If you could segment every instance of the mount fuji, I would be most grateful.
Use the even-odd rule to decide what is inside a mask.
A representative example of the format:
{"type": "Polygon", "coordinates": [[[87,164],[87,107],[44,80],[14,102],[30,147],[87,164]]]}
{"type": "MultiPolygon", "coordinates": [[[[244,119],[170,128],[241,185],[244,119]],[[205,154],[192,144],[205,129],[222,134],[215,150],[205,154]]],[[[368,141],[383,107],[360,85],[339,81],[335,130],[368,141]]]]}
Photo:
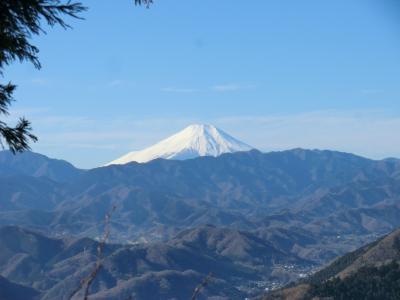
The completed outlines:
{"type": "Polygon", "coordinates": [[[221,130],[211,125],[205,124],[194,124],[187,127],[181,131],[163,140],[158,143],[143,150],[131,152],[107,164],[107,165],[120,164],[125,164],[131,162],[135,162],[144,163],[159,158],[178,160],[182,160],[194,158],[201,156],[218,156],[224,153],[229,153],[243,151],[248,151],[254,148],[238,140],[221,130]]]}

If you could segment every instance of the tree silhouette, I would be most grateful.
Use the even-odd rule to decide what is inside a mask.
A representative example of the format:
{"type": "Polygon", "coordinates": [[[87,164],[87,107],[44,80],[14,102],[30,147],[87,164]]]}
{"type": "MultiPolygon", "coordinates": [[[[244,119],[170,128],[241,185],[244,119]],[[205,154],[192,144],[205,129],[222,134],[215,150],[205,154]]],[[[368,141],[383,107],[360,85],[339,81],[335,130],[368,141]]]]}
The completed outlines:
{"type": "MultiPolygon", "coordinates": [[[[77,2],[57,0],[0,0],[0,76],[3,77],[4,73],[4,68],[16,60],[22,61],[29,61],[39,70],[41,66],[38,56],[40,50],[30,42],[32,36],[46,33],[43,27],[43,23],[51,27],[58,25],[65,29],[70,28],[63,18],[70,17],[81,19],[79,14],[87,9],[81,2],[77,2]]],[[[29,121],[22,117],[15,127],[10,126],[4,121],[0,120],[0,146],[4,149],[6,145],[13,153],[30,149],[29,141],[37,142],[37,137],[33,135],[31,125],[29,121]]],[[[0,84],[0,118],[9,114],[9,109],[14,99],[13,94],[17,86],[10,82],[0,84]]],[[[153,2],[153,0],[134,0],[135,5],[144,5],[148,8],[153,2]]]]}
{"type": "Polygon", "coordinates": [[[135,4],[138,5],[142,5],[142,4],[147,6],[148,8],[153,2],[153,0],[135,0],[135,4]]]}
{"type": "MultiPolygon", "coordinates": [[[[4,68],[16,60],[30,62],[38,69],[42,68],[38,57],[39,49],[30,43],[30,39],[35,35],[46,33],[42,27],[44,23],[51,27],[58,25],[64,28],[69,28],[69,26],[63,19],[64,16],[79,18],[78,14],[87,9],[79,2],[63,2],[59,0],[0,0],[0,76],[4,77],[4,68]]],[[[14,127],[10,126],[4,121],[0,120],[0,143],[3,148],[8,147],[13,153],[30,149],[29,144],[30,141],[37,141],[36,136],[32,134],[32,129],[29,121],[22,117],[14,127]]],[[[13,95],[17,85],[10,83],[0,84],[0,117],[9,114],[9,108],[14,100],[13,95]]]]}

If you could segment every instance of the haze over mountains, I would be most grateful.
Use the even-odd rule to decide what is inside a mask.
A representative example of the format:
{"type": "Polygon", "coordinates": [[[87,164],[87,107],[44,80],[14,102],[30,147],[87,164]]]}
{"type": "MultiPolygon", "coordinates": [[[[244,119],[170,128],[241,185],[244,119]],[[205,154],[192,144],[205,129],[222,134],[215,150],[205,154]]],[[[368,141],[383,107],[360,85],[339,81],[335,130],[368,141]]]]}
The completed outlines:
{"type": "Polygon", "coordinates": [[[4,286],[24,285],[34,295],[40,295],[41,299],[54,299],[74,286],[95,261],[95,245],[104,232],[104,216],[115,205],[110,224],[110,239],[104,271],[90,290],[96,299],[125,299],[127,294],[136,295],[135,299],[152,299],[144,291],[151,290],[157,299],[172,299],[176,290],[182,291],[175,299],[188,299],[194,287],[210,272],[216,273],[215,280],[203,298],[220,296],[224,299],[241,299],[259,294],[263,289],[277,287],[308,274],[315,268],[400,226],[400,161],[396,159],[376,161],[351,154],[332,151],[294,149],[288,151],[265,153],[254,150],[180,160],[156,159],[147,163],[134,162],[86,170],[77,169],[67,162],[50,159],[42,155],[30,152],[13,156],[7,151],[0,152],[0,225],[4,226],[1,233],[4,257],[0,265],[0,275],[4,277],[4,286]],[[53,246],[29,245],[33,240],[53,246]],[[19,237],[23,248],[18,248],[13,238],[19,237]],[[25,271],[32,274],[32,280],[26,280],[25,271]],[[50,249],[43,259],[41,249],[50,249]]]}
{"type": "Polygon", "coordinates": [[[125,164],[131,162],[137,162],[141,163],[150,161],[159,158],[179,160],[183,160],[203,156],[218,156],[224,153],[230,153],[242,151],[250,151],[252,147],[238,140],[214,126],[206,124],[194,124],[187,127],[181,131],[163,140],[158,143],[143,150],[131,152],[109,163],[108,165],[117,164],[125,164]]]}

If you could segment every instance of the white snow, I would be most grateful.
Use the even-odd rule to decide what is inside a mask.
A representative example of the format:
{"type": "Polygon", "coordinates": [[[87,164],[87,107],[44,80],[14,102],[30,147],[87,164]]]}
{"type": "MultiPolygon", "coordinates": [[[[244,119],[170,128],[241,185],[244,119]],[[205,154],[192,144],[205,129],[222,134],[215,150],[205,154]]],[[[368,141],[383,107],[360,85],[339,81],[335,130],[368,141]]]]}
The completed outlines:
{"type": "Polygon", "coordinates": [[[248,151],[254,148],[238,140],[221,130],[211,125],[203,124],[194,124],[187,127],[181,131],[163,140],[158,143],[143,150],[131,152],[107,164],[107,165],[118,164],[125,164],[131,162],[135,162],[144,163],[159,158],[178,160],[183,160],[203,156],[218,156],[224,153],[229,153],[241,151],[248,151]]]}

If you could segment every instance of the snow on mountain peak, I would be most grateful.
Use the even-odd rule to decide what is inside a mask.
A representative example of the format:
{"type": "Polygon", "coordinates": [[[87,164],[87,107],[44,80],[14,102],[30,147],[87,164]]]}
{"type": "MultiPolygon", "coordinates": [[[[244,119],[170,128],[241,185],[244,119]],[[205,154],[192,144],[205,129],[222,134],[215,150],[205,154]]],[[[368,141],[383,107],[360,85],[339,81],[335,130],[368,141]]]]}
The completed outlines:
{"type": "Polygon", "coordinates": [[[159,158],[179,160],[183,160],[203,156],[218,156],[224,153],[229,153],[241,151],[250,151],[252,147],[234,138],[228,134],[212,125],[206,124],[192,124],[181,131],[163,140],[158,143],[143,150],[131,152],[111,162],[106,165],[119,164],[125,164],[131,162],[137,162],[144,163],[159,158]]]}

